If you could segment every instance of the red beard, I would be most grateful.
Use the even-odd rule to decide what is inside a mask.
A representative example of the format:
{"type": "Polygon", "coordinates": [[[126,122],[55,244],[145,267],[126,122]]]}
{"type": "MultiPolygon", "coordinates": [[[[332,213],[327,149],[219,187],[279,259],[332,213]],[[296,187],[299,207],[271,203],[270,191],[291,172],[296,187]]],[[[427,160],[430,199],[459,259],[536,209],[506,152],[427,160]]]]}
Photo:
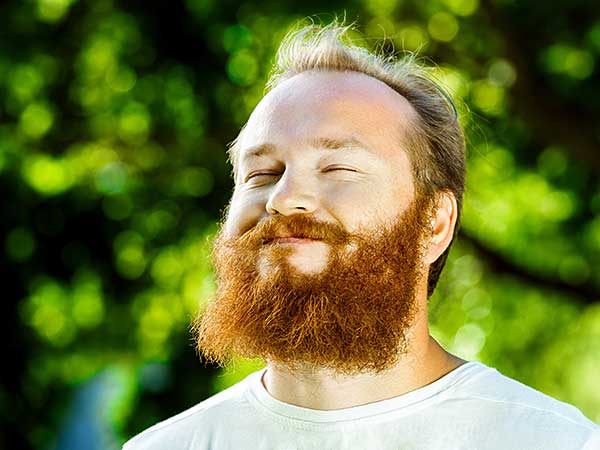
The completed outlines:
{"type": "Polygon", "coordinates": [[[335,224],[317,222],[309,216],[300,215],[269,217],[240,237],[225,239],[222,228],[215,241],[213,255],[218,285],[215,300],[194,319],[193,328],[199,352],[210,362],[225,365],[236,355],[244,357],[261,357],[285,366],[291,370],[309,367],[328,369],[340,375],[378,373],[393,367],[407,350],[407,333],[413,323],[417,308],[416,289],[424,273],[422,237],[429,228],[430,201],[419,197],[402,215],[392,227],[379,226],[368,230],[368,234],[350,234],[335,224]],[[316,274],[306,275],[295,268],[286,261],[293,248],[268,243],[271,239],[284,234],[323,240],[330,247],[329,260],[325,269],[316,274]],[[274,261],[274,269],[265,274],[259,272],[259,260],[274,261]]]}

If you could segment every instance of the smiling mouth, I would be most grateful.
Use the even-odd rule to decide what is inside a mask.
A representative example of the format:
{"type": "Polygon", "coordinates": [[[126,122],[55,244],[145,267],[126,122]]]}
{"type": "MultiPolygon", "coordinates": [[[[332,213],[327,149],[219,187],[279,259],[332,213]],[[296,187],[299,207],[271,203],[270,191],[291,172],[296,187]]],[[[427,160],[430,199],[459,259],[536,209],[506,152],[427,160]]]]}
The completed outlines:
{"type": "Polygon", "coordinates": [[[266,244],[302,244],[306,243],[315,242],[316,239],[301,237],[296,237],[291,236],[287,237],[276,237],[266,242],[266,244]]]}

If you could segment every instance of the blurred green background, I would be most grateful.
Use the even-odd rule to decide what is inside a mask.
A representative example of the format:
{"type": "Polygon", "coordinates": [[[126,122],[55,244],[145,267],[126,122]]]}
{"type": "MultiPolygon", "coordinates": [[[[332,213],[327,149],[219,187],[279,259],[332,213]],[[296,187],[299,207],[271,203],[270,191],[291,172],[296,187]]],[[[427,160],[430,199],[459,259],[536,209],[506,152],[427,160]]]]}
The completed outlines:
{"type": "Polygon", "coordinates": [[[478,359],[521,381],[580,408],[590,419],[600,422],[600,85],[600,3],[585,1],[452,0],[246,1],[215,0],[141,1],[12,0],[0,5],[0,169],[2,264],[1,332],[5,348],[0,391],[1,449],[118,449],[124,440],[160,420],[188,408],[262,366],[260,361],[240,361],[232,371],[203,366],[194,351],[188,330],[189,320],[215,288],[209,263],[210,240],[232,188],[225,150],[260,98],[276,45],[292,24],[308,15],[327,22],[336,14],[358,22],[366,46],[385,51],[415,51],[435,66],[434,75],[459,100],[461,118],[468,135],[468,182],[462,230],[431,305],[432,333],[451,351],[467,359],[478,359]]]}

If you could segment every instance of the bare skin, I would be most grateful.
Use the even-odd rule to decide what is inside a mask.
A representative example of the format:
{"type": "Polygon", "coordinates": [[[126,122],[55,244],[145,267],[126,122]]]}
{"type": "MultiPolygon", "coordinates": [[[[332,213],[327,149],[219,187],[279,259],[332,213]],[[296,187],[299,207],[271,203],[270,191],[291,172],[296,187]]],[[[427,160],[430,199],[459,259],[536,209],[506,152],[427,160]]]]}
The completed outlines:
{"type": "MultiPolygon", "coordinates": [[[[282,83],[265,97],[256,108],[239,140],[240,153],[236,159],[236,185],[225,226],[228,235],[239,236],[270,215],[309,214],[319,220],[338,223],[349,231],[368,229],[369,224],[390,222],[402,212],[415,196],[410,160],[402,146],[402,134],[412,132],[416,113],[408,102],[385,84],[363,74],[351,73],[324,72],[299,74],[282,83]],[[355,138],[369,149],[357,145],[336,149],[315,141],[316,137],[345,143],[355,138]],[[270,150],[256,156],[258,148],[265,148],[266,143],[270,150]]],[[[315,367],[293,373],[275,361],[267,361],[268,368],[262,381],[266,389],[274,398],[293,405],[320,410],[332,410],[367,404],[401,395],[429,384],[466,362],[446,351],[430,336],[427,320],[427,277],[423,276],[416,289],[417,316],[408,334],[408,352],[401,357],[397,365],[385,373],[339,376],[315,367]]],[[[443,253],[451,241],[457,214],[456,200],[451,193],[439,197],[424,258],[425,269],[443,253]]],[[[300,273],[318,273],[328,262],[328,247],[322,242],[298,239],[292,242],[280,242],[293,248],[289,261],[300,273]]]]}

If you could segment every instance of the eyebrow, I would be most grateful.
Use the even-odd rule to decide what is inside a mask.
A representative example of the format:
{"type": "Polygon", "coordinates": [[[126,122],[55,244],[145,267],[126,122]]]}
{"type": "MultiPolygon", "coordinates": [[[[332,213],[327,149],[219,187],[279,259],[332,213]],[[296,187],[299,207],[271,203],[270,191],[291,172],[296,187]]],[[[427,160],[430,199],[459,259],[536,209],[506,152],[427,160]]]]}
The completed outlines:
{"type": "MultiPolygon", "coordinates": [[[[355,148],[358,149],[364,149],[373,154],[376,154],[371,148],[354,137],[351,137],[346,139],[324,138],[316,138],[309,141],[311,147],[329,150],[338,150],[355,148]]],[[[270,143],[265,143],[254,146],[248,148],[242,152],[244,159],[258,157],[270,154],[277,150],[277,145],[270,143]]]]}
{"type": "Polygon", "coordinates": [[[368,146],[357,139],[352,137],[345,139],[321,138],[313,139],[310,143],[312,147],[318,148],[322,148],[332,150],[337,150],[345,148],[361,148],[373,152],[368,146]]]}

